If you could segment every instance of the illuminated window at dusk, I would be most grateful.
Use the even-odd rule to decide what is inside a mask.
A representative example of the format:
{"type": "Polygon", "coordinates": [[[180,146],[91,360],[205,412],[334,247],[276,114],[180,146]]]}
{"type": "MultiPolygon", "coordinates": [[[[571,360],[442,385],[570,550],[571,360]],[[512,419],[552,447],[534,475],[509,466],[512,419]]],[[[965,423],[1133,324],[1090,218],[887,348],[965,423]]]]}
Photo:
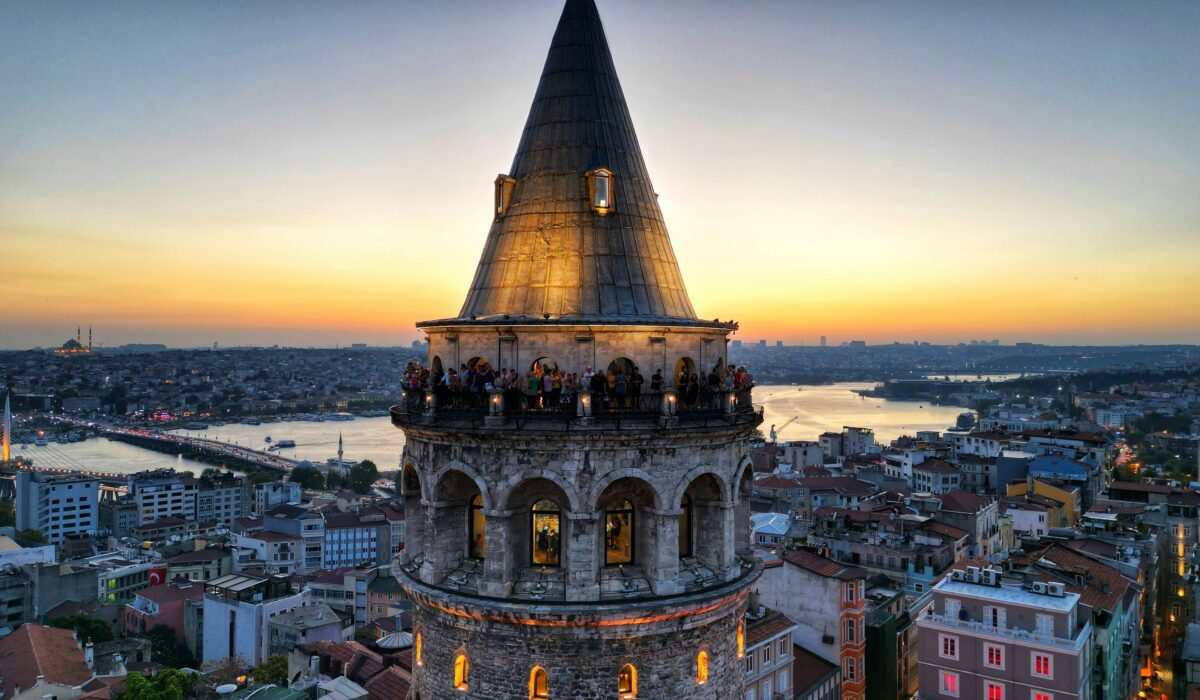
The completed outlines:
{"type": "Polygon", "coordinates": [[[708,679],[708,655],[706,651],[700,651],[697,657],[697,672],[696,681],[698,685],[704,685],[708,679]]]}
{"type": "Polygon", "coordinates": [[[468,687],[469,662],[464,654],[460,654],[456,656],[454,663],[454,684],[455,688],[462,691],[466,691],[468,687]]]}
{"type": "Polygon", "coordinates": [[[534,667],[531,673],[530,682],[530,700],[544,700],[549,698],[548,681],[548,677],[546,671],[540,667],[534,667]]]}
{"type": "Polygon", "coordinates": [[[614,207],[612,187],[612,172],[604,168],[599,168],[588,173],[588,187],[593,211],[601,215],[609,213],[614,207]]]}
{"type": "Polygon", "coordinates": [[[605,563],[609,565],[632,563],[633,559],[634,537],[634,510],[629,501],[622,499],[611,503],[605,510],[605,563]]]}
{"type": "Polygon", "coordinates": [[[942,672],[942,694],[958,697],[959,693],[959,674],[950,672],[942,672]]]}
{"type": "Polygon", "coordinates": [[[618,692],[623,700],[627,700],[632,698],[636,698],[637,692],[637,673],[634,666],[627,664],[621,670],[618,676],[618,692]]]}
{"type": "Polygon", "coordinates": [[[1033,653],[1033,674],[1039,676],[1046,678],[1053,678],[1053,664],[1051,655],[1037,653],[1033,653]]]}
{"type": "Polygon", "coordinates": [[[992,644],[985,644],[985,665],[992,668],[1004,669],[1004,647],[992,644]]]}
{"type": "Polygon", "coordinates": [[[422,653],[423,649],[422,633],[418,632],[416,633],[414,641],[414,660],[417,665],[423,665],[423,657],[422,653]]]}
{"type": "Polygon", "coordinates": [[[744,657],[745,651],[745,624],[744,619],[739,622],[737,630],[737,654],[738,658],[744,657]]]}
{"type": "Polygon", "coordinates": [[[986,683],[986,700],[1004,700],[1003,686],[997,683],[991,682],[986,683]]]}
{"type": "Polygon", "coordinates": [[[550,566],[558,566],[560,562],[561,534],[561,514],[558,505],[549,500],[541,500],[534,504],[531,511],[532,532],[531,559],[533,565],[550,566]]]}
{"type": "Polygon", "coordinates": [[[485,539],[485,522],[483,512],[483,503],[481,495],[477,494],[472,500],[470,505],[469,528],[470,556],[476,559],[484,559],[485,539]]]}

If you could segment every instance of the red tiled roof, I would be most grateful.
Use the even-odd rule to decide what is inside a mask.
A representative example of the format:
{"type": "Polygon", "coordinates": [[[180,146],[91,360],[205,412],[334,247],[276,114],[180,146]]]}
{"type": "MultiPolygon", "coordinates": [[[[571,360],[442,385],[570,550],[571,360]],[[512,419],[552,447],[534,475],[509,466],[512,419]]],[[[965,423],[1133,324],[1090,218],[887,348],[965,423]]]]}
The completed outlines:
{"type": "Polygon", "coordinates": [[[746,646],[749,649],[795,626],[796,623],[781,612],[768,608],[763,616],[759,618],[747,617],[745,630],[746,646]]]}
{"type": "Polygon", "coordinates": [[[1106,441],[1104,437],[1098,434],[1094,433],[1070,430],[1046,430],[1039,429],[1020,432],[1021,436],[1069,440],[1092,443],[1104,444],[1106,441]]]}
{"type": "Polygon", "coordinates": [[[212,561],[232,556],[229,552],[223,549],[214,547],[189,552],[185,552],[166,559],[167,566],[212,561]]]}
{"type": "Polygon", "coordinates": [[[1009,434],[997,431],[980,431],[968,433],[968,437],[984,440],[999,441],[1008,441],[1011,437],[1009,434]]]}
{"type": "Polygon", "coordinates": [[[866,577],[867,572],[859,567],[849,566],[836,562],[806,549],[799,549],[786,552],[783,556],[784,561],[817,575],[829,578],[848,580],[866,577]]]}
{"type": "Polygon", "coordinates": [[[35,684],[38,676],[43,676],[46,682],[70,687],[81,686],[92,678],[94,674],[85,662],[83,650],[71,630],[52,628],[34,624],[25,624],[0,641],[0,689],[5,697],[13,697],[18,689],[27,690],[35,684]]]}
{"type": "Polygon", "coordinates": [[[830,663],[810,652],[796,643],[793,647],[792,682],[792,690],[797,698],[803,696],[821,681],[838,670],[837,665],[830,663]]]}
{"type": "Polygon", "coordinates": [[[760,478],[754,479],[754,486],[766,489],[792,489],[799,488],[800,484],[795,480],[783,477],[773,474],[769,474],[760,478]]]}
{"type": "Polygon", "coordinates": [[[411,686],[411,674],[398,666],[392,666],[370,678],[364,686],[372,700],[394,700],[407,697],[411,686]]]}
{"type": "Polygon", "coordinates": [[[959,513],[977,513],[989,504],[990,499],[973,493],[961,490],[952,490],[937,497],[941,502],[943,511],[947,511],[959,513]]]}
{"type": "Polygon", "coordinates": [[[171,584],[148,587],[137,591],[135,595],[156,603],[161,604],[182,600],[201,600],[204,596],[204,589],[202,585],[189,585],[179,586],[171,584]]]}
{"type": "Polygon", "coordinates": [[[824,490],[835,491],[844,495],[851,495],[866,496],[871,494],[873,490],[872,484],[858,480],[850,476],[834,476],[827,477],[803,478],[799,483],[802,488],[806,488],[812,491],[820,491],[824,490]]]}
{"type": "Polygon", "coordinates": [[[921,526],[925,529],[943,536],[958,540],[967,537],[970,533],[959,528],[934,520],[928,520],[921,526]]]}
{"type": "Polygon", "coordinates": [[[913,471],[924,471],[933,473],[950,474],[957,474],[960,472],[959,468],[949,463],[939,459],[931,459],[923,462],[912,467],[913,471]]]}
{"type": "Polygon", "coordinates": [[[1112,481],[1109,485],[1109,490],[1115,489],[1127,491],[1143,492],[1169,494],[1171,490],[1169,486],[1143,482],[1112,481]]]}

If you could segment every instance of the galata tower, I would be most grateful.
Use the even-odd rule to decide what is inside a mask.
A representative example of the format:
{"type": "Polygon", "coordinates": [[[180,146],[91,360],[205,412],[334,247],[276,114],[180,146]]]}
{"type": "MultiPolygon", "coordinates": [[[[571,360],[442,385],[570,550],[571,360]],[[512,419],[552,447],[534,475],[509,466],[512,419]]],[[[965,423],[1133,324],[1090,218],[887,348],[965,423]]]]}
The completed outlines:
{"type": "Polygon", "coordinates": [[[726,368],[727,343],[736,324],[696,318],[650,180],[594,0],[566,0],[511,168],[495,180],[493,219],[474,278],[459,316],[417,324],[429,338],[428,380],[408,391],[391,416],[406,438],[400,479],[408,529],[398,578],[414,605],[413,699],[735,699],[742,696],[744,620],[748,594],[761,569],[751,550],[749,499],[753,479],[747,444],[763,418],[752,404],[749,383],[726,368]]]}

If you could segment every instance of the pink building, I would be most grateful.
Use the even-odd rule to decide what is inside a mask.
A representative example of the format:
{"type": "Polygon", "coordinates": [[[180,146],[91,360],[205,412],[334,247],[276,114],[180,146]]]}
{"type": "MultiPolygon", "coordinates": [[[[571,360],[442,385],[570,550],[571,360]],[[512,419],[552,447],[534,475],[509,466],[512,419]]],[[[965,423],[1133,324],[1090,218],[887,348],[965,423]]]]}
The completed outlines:
{"type": "Polygon", "coordinates": [[[184,614],[185,604],[189,601],[203,602],[204,586],[187,582],[176,582],[163,585],[149,587],[136,592],[133,601],[124,607],[120,619],[122,630],[125,634],[137,634],[147,631],[157,625],[166,625],[175,631],[176,641],[182,643],[185,638],[184,614]]]}

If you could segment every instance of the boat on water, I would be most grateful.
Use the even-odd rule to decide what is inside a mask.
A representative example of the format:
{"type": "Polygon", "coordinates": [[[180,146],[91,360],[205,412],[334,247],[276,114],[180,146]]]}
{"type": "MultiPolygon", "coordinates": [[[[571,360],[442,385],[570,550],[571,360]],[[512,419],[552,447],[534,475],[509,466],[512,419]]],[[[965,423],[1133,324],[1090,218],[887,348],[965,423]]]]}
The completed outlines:
{"type": "Polygon", "coordinates": [[[184,429],[193,431],[202,430],[207,430],[209,426],[206,424],[198,422],[190,422],[184,425],[184,429]]]}
{"type": "Polygon", "coordinates": [[[39,447],[43,447],[48,445],[48,441],[46,437],[41,436],[37,437],[34,444],[39,447]]]}
{"type": "Polygon", "coordinates": [[[349,413],[341,412],[337,412],[329,415],[324,418],[329,421],[350,421],[354,420],[355,416],[349,413]]]}
{"type": "Polygon", "coordinates": [[[264,442],[269,443],[273,442],[272,441],[271,435],[270,437],[269,435],[264,438],[264,442]]]}
{"type": "Polygon", "coordinates": [[[276,450],[289,448],[293,448],[297,445],[294,440],[286,439],[284,440],[280,440],[274,443],[268,450],[276,450]]]}
{"type": "Polygon", "coordinates": [[[353,460],[349,460],[343,459],[339,461],[335,456],[326,460],[326,466],[344,469],[348,469],[352,467],[356,464],[353,460]]]}
{"type": "Polygon", "coordinates": [[[244,425],[261,425],[260,419],[250,418],[243,421],[244,425]]]}

